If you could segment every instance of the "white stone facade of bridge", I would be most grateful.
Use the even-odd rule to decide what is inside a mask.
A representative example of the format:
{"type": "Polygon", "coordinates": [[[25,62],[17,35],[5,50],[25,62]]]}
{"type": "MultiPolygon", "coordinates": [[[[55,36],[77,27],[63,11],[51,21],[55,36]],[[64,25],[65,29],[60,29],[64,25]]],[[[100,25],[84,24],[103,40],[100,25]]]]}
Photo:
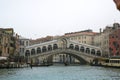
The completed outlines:
{"type": "MultiPolygon", "coordinates": [[[[53,50],[60,49],[69,49],[73,50],[80,51],[83,53],[88,53],[89,55],[102,56],[102,52],[100,48],[98,47],[93,46],[85,44],[81,44],[73,41],[71,41],[65,38],[61,38],[61,39],[51,41],[43,43],[33,45],[26,47],[25,56],[29,57],[30,59],[31,55],[33,59],[33,56],[45,53],[46,52],[55,51],[53,50]]],[[[40,55],[39,58],[37,57],[39,60],[44,59],[46,59],[46,55],[40,55]]],[[[35,56],[34,59],[36,58],[35,56]]]]}

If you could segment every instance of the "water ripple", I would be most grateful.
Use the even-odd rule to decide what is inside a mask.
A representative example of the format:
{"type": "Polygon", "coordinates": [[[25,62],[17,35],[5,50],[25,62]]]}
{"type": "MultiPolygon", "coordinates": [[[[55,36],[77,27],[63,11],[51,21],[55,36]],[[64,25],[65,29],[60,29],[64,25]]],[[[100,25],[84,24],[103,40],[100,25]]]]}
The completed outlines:
{"type": "Polygon", "coordinates": [[[14,69],[6,69],[0,70],[0,80],[120,80],[120,71],[119,69],[107,68],[100,67],[84,66],[66,66],[68,67],[64,66],[51,66],[49,67],[35,67],[31,69],[31,68],[14,69]]]}

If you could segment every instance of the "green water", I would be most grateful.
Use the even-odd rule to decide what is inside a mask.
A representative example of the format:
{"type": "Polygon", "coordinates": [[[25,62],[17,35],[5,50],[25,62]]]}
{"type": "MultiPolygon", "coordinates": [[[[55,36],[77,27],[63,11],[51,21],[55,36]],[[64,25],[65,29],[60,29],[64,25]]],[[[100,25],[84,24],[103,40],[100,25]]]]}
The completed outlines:
{"type": "Polygon", "coordinates": [[[48,67],[33,67],[32,69],[30,68],[13,69],[1,69],[0,72],[0,80],[120,80],[120,69],[108,68],[100,67],[84,66],[50,66],[48,67]]]}

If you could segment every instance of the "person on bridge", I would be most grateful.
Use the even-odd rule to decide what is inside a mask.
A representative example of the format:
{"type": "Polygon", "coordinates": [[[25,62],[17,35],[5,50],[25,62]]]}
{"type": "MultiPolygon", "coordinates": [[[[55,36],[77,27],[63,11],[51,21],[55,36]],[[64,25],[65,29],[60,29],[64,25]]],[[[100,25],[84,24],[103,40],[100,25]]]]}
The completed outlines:
{"type": "Polygon", "coordinates": [[[118,10],[120,11],[120,0],[113,0],[115,3],[118,10]]]}

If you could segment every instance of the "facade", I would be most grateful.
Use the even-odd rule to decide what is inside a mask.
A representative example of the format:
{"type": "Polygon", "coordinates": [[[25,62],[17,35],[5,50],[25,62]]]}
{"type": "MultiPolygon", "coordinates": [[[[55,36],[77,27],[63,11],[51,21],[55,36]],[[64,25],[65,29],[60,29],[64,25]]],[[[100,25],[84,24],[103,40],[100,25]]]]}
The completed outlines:
{"type": "Polygon", "coordinates": [[[118,54],[119,50],[118,52],[119,47],[118,46],[120,42],[119,41],[119,34],[120,24],[116,23],[114,23],[113,26],[107,26],[103,31],[103,33],[100,28],[100,34],[99,32],[96,36],[95,34],[94,41],[94,45],[97,46],[101,48],[103,52],[102,52],[104,57],[108,57],[116,55],[114,54],[118,54]],[[114,45],[116,45],[117,44],[118,49],[117,47],[116,50],[114,45]],[[116,36],[118,37],[115,37],[116,36]],[[114,37],[116,38],[113,38],[114,37]],[[117,50],[117,53],[116,52],[117,50]]]}
{"type": "Polygon", "coordinates": [[[92,45],[94,44],[93,40],[95,35],[98,33],[91,31],[93,30],[83,30],[85,31],[74,32],[70,33],[66,33],[64,36],[68,38],[73,41],[74,41],[85,44],[92,45]]]}
{"type": "Polygon", "coordinates": [[[0,56],[9,56],[9,43],[10,45],[9,41],[9,37],[7,33],[4,33],[6,32],[2,29],[0,29],[0,56]]]}
{"type": "Polygon", "coordinates": [[[100,47],[101,48],[103,52],[103,56],[108,57],[109,53],[109,47],[108,49],[109,45],[109,35],[111,32],[111,28],[113,27],[108,27],[107,25],[106,29],[102,30],[104,31],[102,33],[100,29],[100,33],[96,35],[95,34],[94,41],[94,45],[100,47]]]}
{"type": "Polygon", "coordinates": [[[11,57],[17,54],[18,50],[17,50],[19,45],[17,44],[18,38],[18,36],[16,35],[14,35],[14,30],[11,28],[7,28],[5,29],[1,28],[0,31],[0,56],[11,57]]]}
{"type": "Polygon", "coordinates": [[[30,40],[26,38],[24,38],[20,36],[19,39],[19,55],[21,56],[25,56],[24,52],[25,54],[25,49],[28,45],[29,47],[30,41],[30,40]]]}
{"type": "MultiPolygon", "coordinates": [[[[120,56],[120,29],[118,29],[114,31],[109,35],[109,52],[111,57],[116,56],[120,56]]],[[[120,26],[119,25],[119,27],[120,27],[120,26]]]]}

